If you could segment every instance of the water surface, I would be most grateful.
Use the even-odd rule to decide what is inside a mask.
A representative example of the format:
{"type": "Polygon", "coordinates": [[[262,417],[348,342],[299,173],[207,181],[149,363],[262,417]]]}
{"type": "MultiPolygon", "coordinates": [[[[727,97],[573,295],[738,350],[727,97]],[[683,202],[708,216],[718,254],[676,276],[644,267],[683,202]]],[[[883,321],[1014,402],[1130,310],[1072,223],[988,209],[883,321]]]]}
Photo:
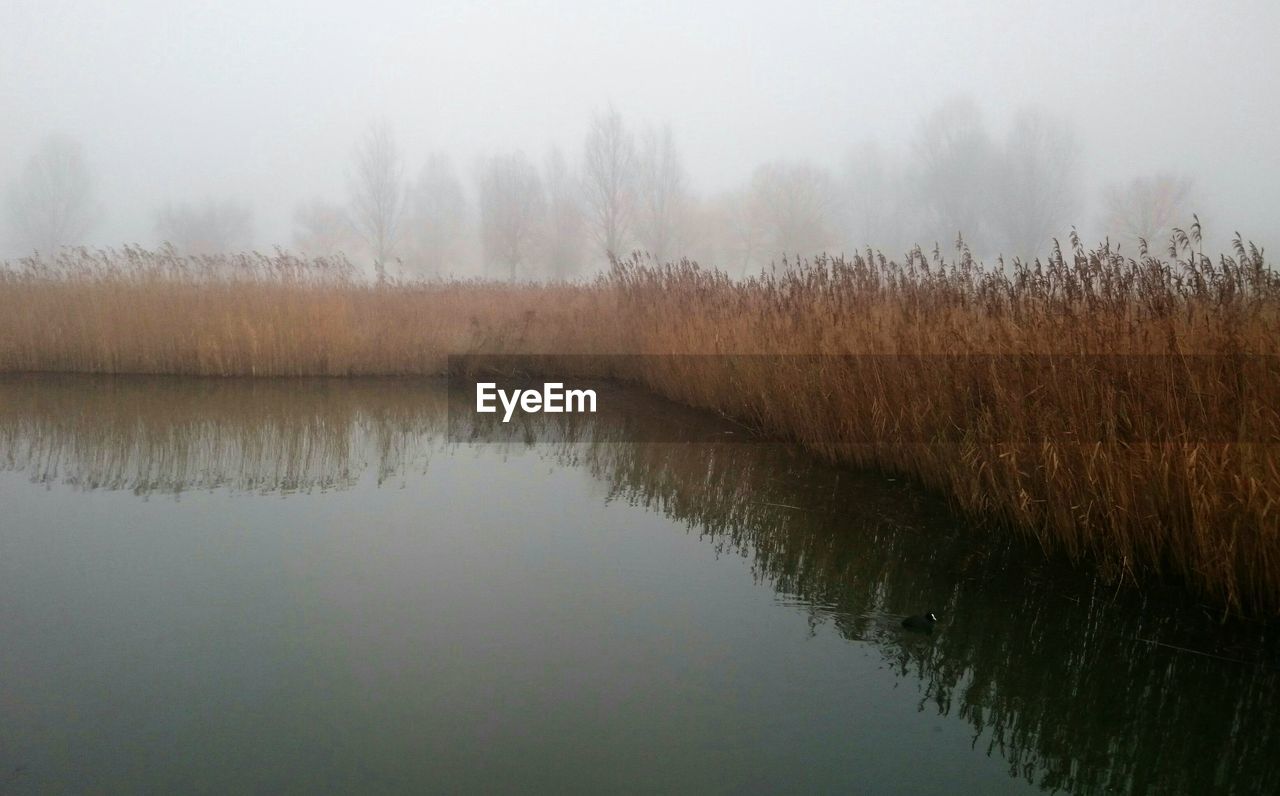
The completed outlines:
{"type": "Polygon", "coordinates": [[[777,444],[725,442],[741,429],[639,394],[579,422],[565,443],[464,445],[447,441],[444,386],[428,381],[253,381],[28,376],[0,378],[0,792],[735,791],[914,792],[1280,792],[1280,681],[1274,628],[1220,619],[1198,605],[1105,584],[1002,535],[965,526],[942,503],[901,480],[821,466],[777,444]],[[689,443],[636,443],[638,424],[686,429],[689,443]],[[901,616],[932,608],[943,618],[931,637],[902,631],[901,616]]]}

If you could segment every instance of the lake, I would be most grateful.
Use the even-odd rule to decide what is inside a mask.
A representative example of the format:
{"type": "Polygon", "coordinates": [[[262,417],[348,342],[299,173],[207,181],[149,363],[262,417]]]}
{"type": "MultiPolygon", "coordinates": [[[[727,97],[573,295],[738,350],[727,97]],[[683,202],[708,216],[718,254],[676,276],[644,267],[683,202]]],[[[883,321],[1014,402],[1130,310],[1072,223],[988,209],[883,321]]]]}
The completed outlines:
{"type": "Polygon", "coordinates": [[[431,380],[201,380],[133,377],[14,376],[0,378],[0,792],[754,792],[1280,792],[1280,636],[1276,626],[1223,618],[1172,589],[1118,586],[997,529],[971,526],[908,480],[826,466],[775,442],[749,441],[733,423],[632,392],[556,437],[473,445],[448,433],[446,387],[431,380]],[[905,631],[900,619],[931,609],[940,616],[932,635],[905,631]],[[684,441],[638,442],[647,426],[684,441]]]}

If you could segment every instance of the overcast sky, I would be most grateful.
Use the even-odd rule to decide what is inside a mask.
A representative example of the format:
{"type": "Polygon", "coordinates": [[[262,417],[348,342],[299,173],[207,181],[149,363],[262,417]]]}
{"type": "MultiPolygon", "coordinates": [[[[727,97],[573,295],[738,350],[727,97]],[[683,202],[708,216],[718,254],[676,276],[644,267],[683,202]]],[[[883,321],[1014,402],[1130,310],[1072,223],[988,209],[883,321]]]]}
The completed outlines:
{"type": "Polygon", "coordinates": [[[784,156],[837,167],[847,148],[869,137],[900,146],[930,107],[958,93],[975,97],[996,132],[1020,103],[1041,103],[1075,118],[1090,187],[1151,171],[1177,170],[1195,178],[1205,220],[1279,246],[1280,219],[1280,3],[1274,2],[887,2],[516,2],[257,0],[186,3],[169,0],[4,0],[0,5],[0,182],[8,183],[41,137],[56,131],[80,138],[95,169],[107,216],[94,234],[97,242],[153,241],[155,209],[165,201],[237,196],[253,204],[260,244],[288,240],[296,203],[315,195],[343,199],[345,170],[354,142],[373,118],[391,123],[414,170],[430,150],[447,150],[467,178],[476,156],[517,147],[538,158],[552,142],[577,156],[591,111],[611,101],[631,123],[670,122],[697,191],[710,192],[741,183],[760,162],[784,156]]]}

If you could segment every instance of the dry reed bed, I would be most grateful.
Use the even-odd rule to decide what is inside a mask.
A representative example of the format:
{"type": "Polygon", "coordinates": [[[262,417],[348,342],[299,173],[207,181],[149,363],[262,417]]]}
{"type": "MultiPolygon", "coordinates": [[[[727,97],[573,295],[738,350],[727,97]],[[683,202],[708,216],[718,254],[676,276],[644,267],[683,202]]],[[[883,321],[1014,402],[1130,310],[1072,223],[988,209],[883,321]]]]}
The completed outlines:
{"type": "Polygon", "coordinates": [[[659,267],[634,257],[591,285],[519,285],[484,282],[368,284],[354,278],[341,261],[301,261],[286,255],[188,259],[166,251],[66,252],[55,262],[22,261],[0,278],[0,370],[282,375],[384,375],[440,372],[450,353],[714,355],[565,360],[565,368],[629,378],[682,402],[715,409],[837,461],[906,473],[948,494],[965,510],[1032,534],[1048,549],[1095,560],[1117,576],[1173,575],[1224,608],[1270,614],[1280,611],[1280,369],[1280,282],[1256,249],[1237,242],[1234,253],[1213,261],[1198,251],[1195,229],[1175,241],[1169,256],[1128,259],[1109,249],[1056,251],[1046,262],[983,268],[962,249],[952,260],[914,250],[898,265],[872,252],[784,268],[742,282],[684,263],[659,267]]]}
{"type": "Polygon", "coordinates": [[[1127,259],[1109,250],[1056,252],[1045,262],[986,270],[963,252],[952,262],[914,250],[900,266],[871,253],[778,271],[738,284],[687,263],[655,269],[633,260],[615,270],[624,322],[640,351],[790,356],[645,359],[641,381],[674,399],[714,408],[791,439],[832,460],[911,474],[952,497],[965,510],[1034,534],[1046,548],[1095,559],[1117,576],[1171,573],[1222,606],[1273,614],[1280,609],[1280,372],[1280,281],[1257,250],[1237,242],[1235,254],[1213,261],[1193,249],[1195,241],[1181,235],[1170,258],[1127,259]]]}
{"type": "Polygon", "coordinates": [[[423,375],[443,372],[447,354],[530,348],[558,351],[587,324],[596,324],[610,297],[606,291],[578,287],[518,285],[490,282],[428,282],[371,284],[357,278],[343,259],[303,260],[288,254],[182,257],[169,250],[151,251],[130,247],[111,251],[66,250],[52,261],[26,259],[0,271],[0,372],[45,371],[103,373],[288,376],[423,375]]]}

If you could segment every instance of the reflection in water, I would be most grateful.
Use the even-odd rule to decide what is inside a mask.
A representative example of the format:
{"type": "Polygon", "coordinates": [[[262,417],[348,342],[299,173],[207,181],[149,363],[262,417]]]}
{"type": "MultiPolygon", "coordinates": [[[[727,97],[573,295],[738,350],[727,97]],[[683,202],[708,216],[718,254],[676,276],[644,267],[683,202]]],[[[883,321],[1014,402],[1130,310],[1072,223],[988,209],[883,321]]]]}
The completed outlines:
{"type": "Polygon", "coordinates": [[[957,713],[973,726],[975,740],[1006,758],[1011,772],[1050,790],[1078,792],[1276,792],[1280,782],[1280,727],[1273,707],[1280,693],[1274,628],[1220,624],[1197,607],[1106,588],[1085,574],[1043,559],[1016,539],[1001,543],[949,525],[946,514],[905,490],[888,489],[848,473],[821,470],[797,461],[779,446],[613,446],[591,450],[593,472],[611,483],[616,494],[680,517],[720,547],[751,557],[758,578],[810,610],[815,622],[832,621],[844,637],[876,643],[903,677],[919,677],[925,703],[942,714],[957,713]],[[927,608],[939,611],[943,623],[928,642],[905,635],[881,618],[927,608]]]}
{"type": "MultiPolygon", "coordinates": [[[[1087,573],[1048,561],[1016,539],[960,527],[937,502],[904,484],[816,465],[781,445],[718,442],[736,430],[697,413],[635,395],[598,416],[557,418],[560,441],[534,447],[563,465],[585,468],[607,487],[608,496],[679,519],[724,554],[741,555],[782,600],[807,612],[813,626],[830,623],[843,637],[875,646],[903,680],[919,684],[920,709],[961,717],[972,727],[975,749],[1003,757],[1011,774],[1050,790],[1077,792],[1280,792],[1280,728],[1274,707],[1280,695],[1275,627],[1219,622],[1194,604],[1102,586],[1087,573]],[[926,609],[938,611],[942,622],[929,639],[899,632],[897,617],[926,609]],[[646,424],[684,425],[697,443],[637,444],[646,424]]],[[[24,472],[35,482],[161,494],[219,487],[258,492],[343,489],[372,468],[380,484],[445,452],[445,389],[434,382],[362,381],[190,381],[171,379],[26,377],[0,379],[0,467],[24,472]]]]}
{"type": "Polygon", "coordinates": [[[380,483],[423,455],[444,422],[444,394],[438,389],[417,389],[421,382],[407,381],[297,379],[292,381],[237,379],[184,380],[165,377],[86,377],[42,375],[0,378],[0,465],[27,472],[33,481],[67,483],[85,489],[129,489],[141,494],[227,487],[241,491],[286,492],[333,489],[348,486],[370,467],[376,468],[380,483]]]}

